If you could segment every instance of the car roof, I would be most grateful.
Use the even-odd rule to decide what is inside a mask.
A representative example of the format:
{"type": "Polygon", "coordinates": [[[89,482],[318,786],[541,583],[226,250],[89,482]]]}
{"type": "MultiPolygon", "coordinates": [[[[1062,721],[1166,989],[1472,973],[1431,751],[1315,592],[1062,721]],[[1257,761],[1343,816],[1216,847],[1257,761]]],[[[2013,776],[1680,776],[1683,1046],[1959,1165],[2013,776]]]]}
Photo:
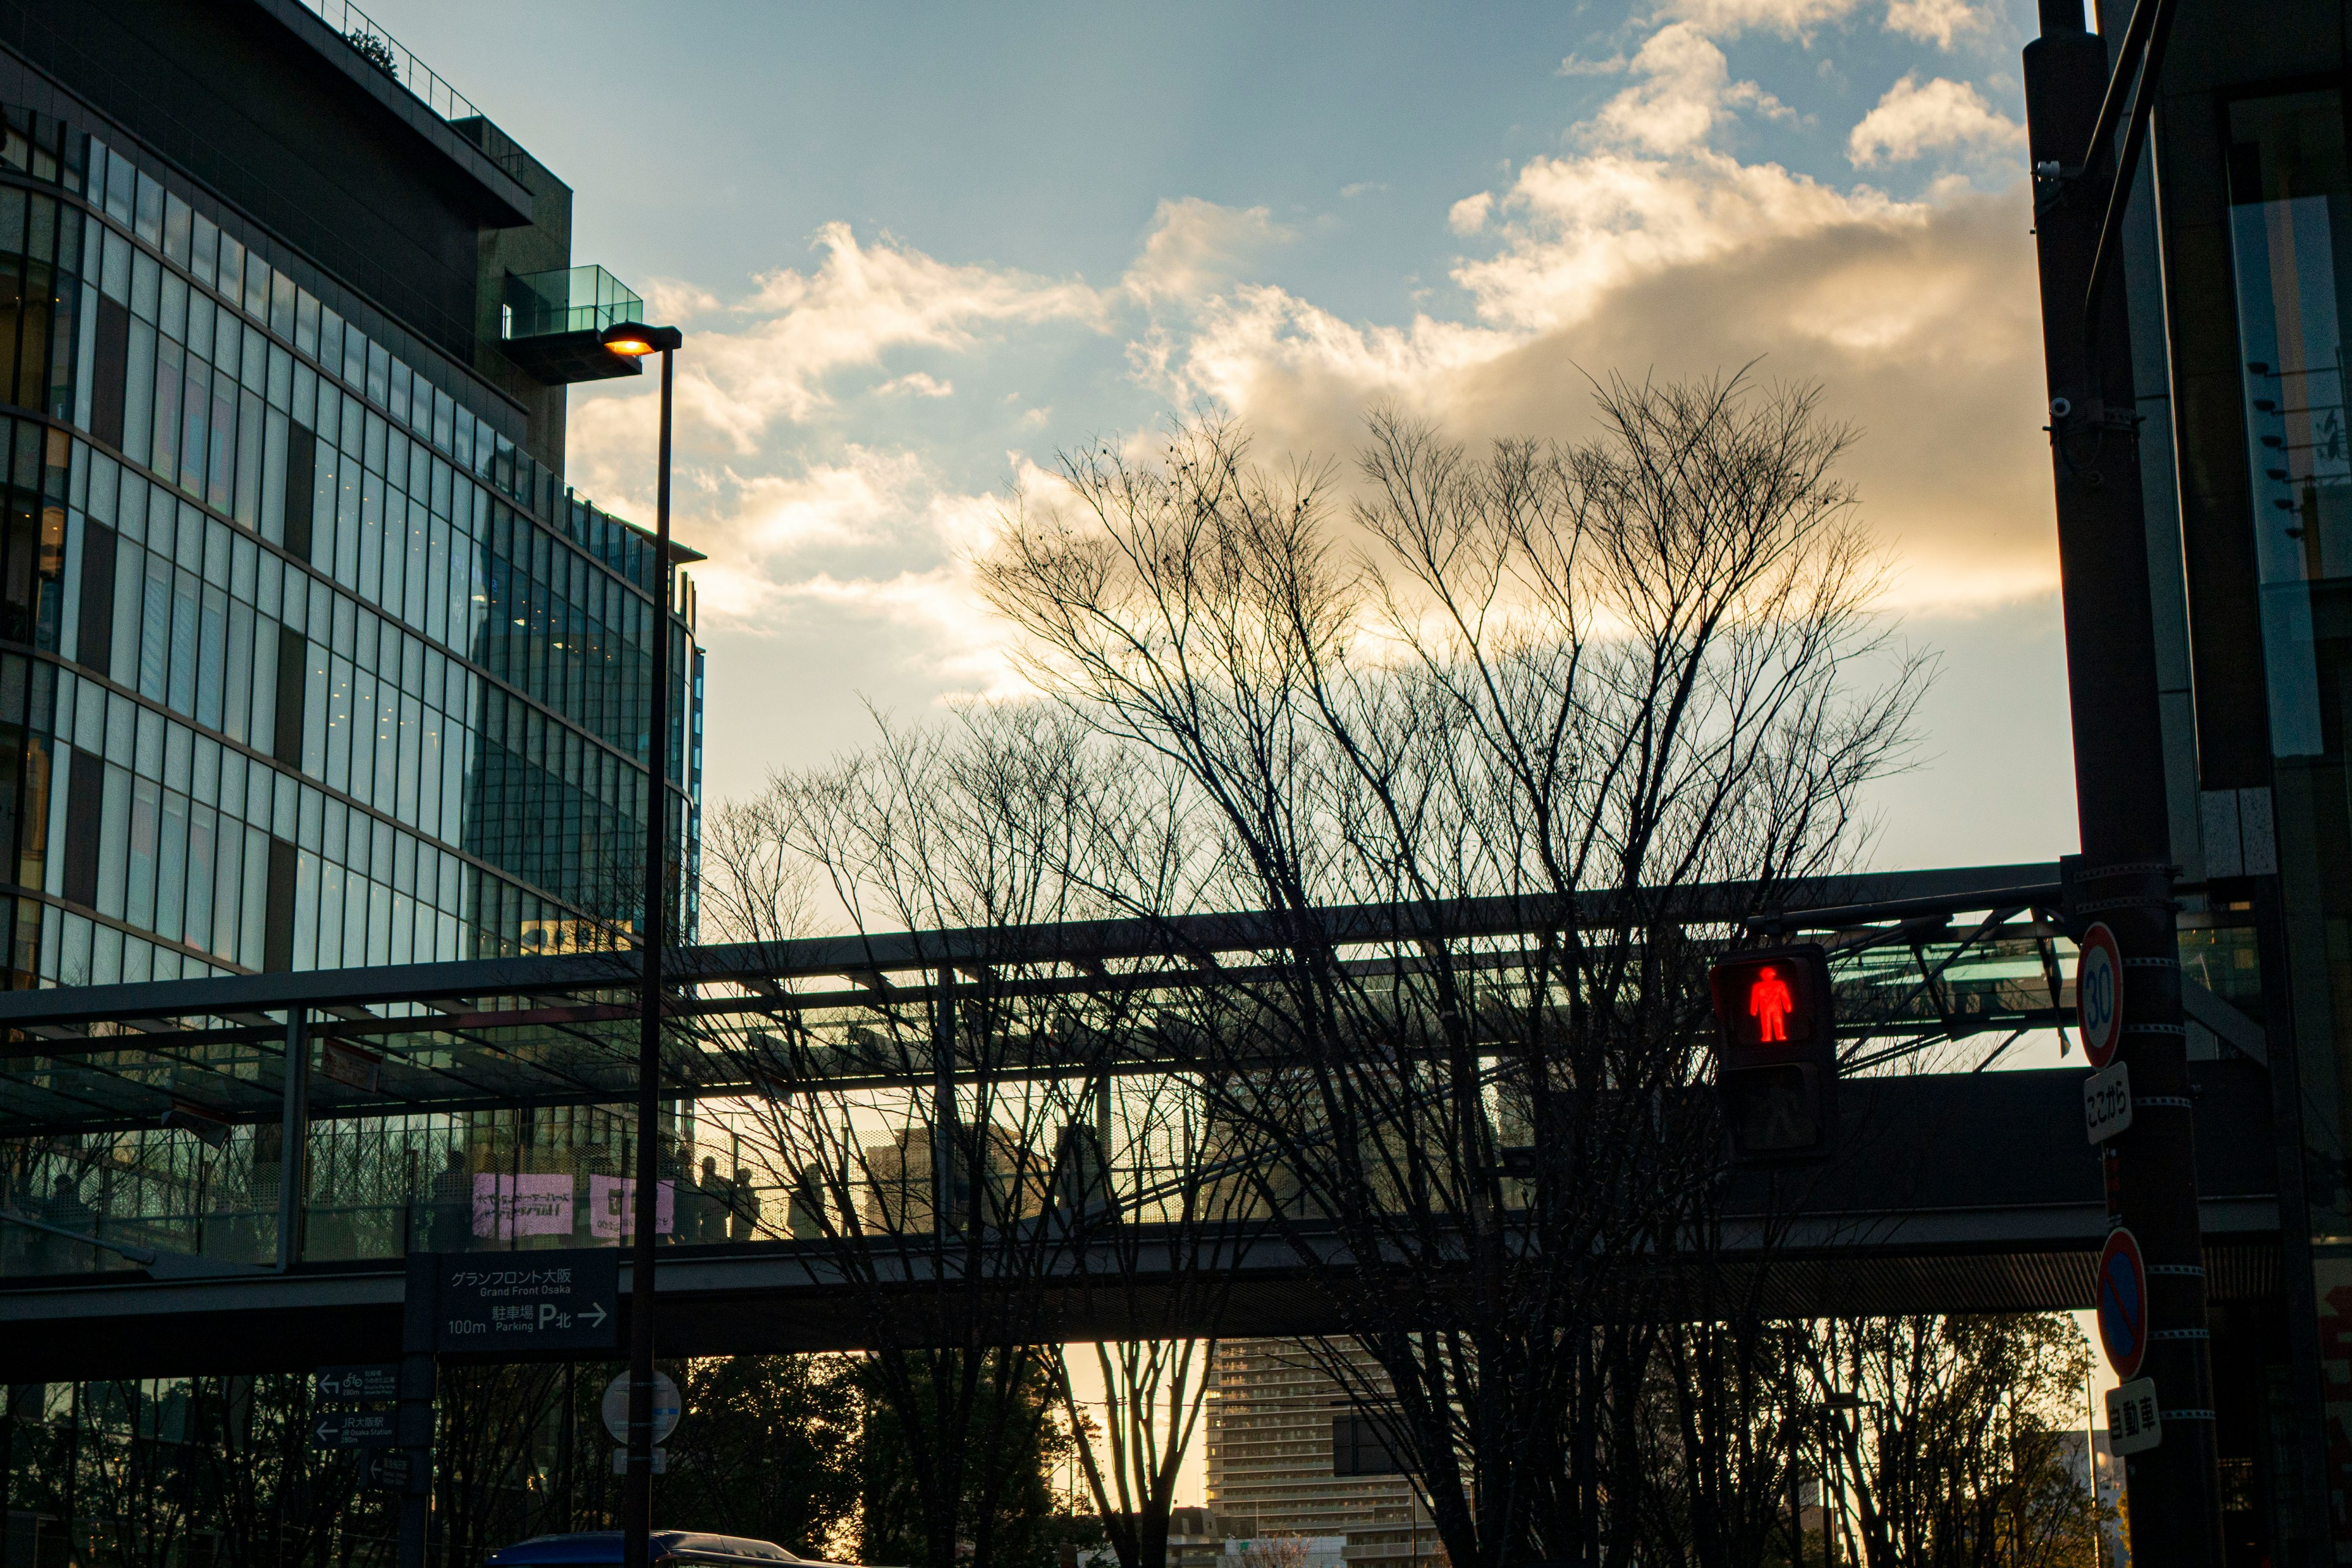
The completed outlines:
{"type": "MultiPolygon", "coordinates": [[[[622,1531],[607,1531],[541,1536],[501,1549],[488,1560],[492,1568],[592,1568],[622,1563],[622,1531]]],[[[654,1558],[686,1563],[800,1563],[806,1561],[767,1541],[689,1531],[656,1531],[650,1537],[654,1558]]]]}

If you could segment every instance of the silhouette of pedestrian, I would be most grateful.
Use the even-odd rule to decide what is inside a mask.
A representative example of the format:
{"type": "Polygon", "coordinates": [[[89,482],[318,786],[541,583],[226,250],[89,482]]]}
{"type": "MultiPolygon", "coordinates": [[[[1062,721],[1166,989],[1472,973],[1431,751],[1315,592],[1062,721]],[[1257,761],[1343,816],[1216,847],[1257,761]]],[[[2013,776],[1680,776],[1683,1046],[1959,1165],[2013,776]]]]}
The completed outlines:
{"type": "Polygon", "coordinates": [[[701,1174],[698,1184],[699,1198],[697,1207],[695,1239],[705,1243],[719,1243],[726,1240],[732,1194],[731,1184],[718,1173],[715,1157],[706,1156],[701,1163],[701,1174]]]}
{"type": "Polygon", "coordinates": [[[730,1205],[731,1239],[739,1242],[753,1239],[762,1213],[762,1205],[748,1169],[739,1165],[730,1184],[730,1205]]]}

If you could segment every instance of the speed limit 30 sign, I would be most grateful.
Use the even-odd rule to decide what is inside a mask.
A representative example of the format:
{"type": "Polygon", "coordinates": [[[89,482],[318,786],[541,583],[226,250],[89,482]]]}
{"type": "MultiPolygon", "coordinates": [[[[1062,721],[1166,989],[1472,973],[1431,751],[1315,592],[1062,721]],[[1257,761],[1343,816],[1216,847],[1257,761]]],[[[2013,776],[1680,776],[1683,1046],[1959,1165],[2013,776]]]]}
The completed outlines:
{"type": "Polygon", "coordinates": [[[2114,932],[2103,922],[2094,923],[2080,940],[2076,969],[2077,1020],[2089,1065],[2095,1069],[2105,1068],[2114,1058],[2121,1036],[2124,971],[2123,960],[2114,932]]]}

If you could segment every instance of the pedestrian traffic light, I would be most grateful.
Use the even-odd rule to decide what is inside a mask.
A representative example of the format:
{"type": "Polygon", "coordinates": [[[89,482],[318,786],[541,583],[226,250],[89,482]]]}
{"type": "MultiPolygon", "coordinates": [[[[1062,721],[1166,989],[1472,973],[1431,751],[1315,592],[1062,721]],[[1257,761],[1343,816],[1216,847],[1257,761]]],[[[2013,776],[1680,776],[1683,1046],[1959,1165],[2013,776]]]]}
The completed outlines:
{"type": "Polygon", "coordinates": [[[1742,1163],[1800,1163],[1827,1159],[1835,1139],[1837,1059],[1832,990],[1825,951],[1816,943],[1739,953],[1715,965],[1710,975],[1711,998],[1717,1026],[1717,1089],[1736,1160],[1742,1163]]]}

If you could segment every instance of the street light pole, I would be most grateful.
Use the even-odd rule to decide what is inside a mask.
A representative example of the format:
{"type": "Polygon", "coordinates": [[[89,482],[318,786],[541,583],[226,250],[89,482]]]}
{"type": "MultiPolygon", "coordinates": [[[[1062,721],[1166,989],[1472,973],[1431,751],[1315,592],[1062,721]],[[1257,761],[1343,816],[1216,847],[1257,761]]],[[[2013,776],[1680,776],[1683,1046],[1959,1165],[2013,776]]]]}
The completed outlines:
{"type": "Polygon", "coordinates": [[[635,1167],[632,1205],[628,1432],[623,1506],[624,1564],[639,1568],[650,1562],[655,1328],[655,1231],[657,1211],[657,1134],[662,1001],[662,962],[668,900],[667,813],[671,615],[670,508],[674,353],[683,342],[677,329],[620,322],[602,334],[606,349],[630,358],[660,353],[656,519],[657,615],[654,632],[646,717],[648,740],[644,900],[640,939],[642,967],[635,1167]]]}

